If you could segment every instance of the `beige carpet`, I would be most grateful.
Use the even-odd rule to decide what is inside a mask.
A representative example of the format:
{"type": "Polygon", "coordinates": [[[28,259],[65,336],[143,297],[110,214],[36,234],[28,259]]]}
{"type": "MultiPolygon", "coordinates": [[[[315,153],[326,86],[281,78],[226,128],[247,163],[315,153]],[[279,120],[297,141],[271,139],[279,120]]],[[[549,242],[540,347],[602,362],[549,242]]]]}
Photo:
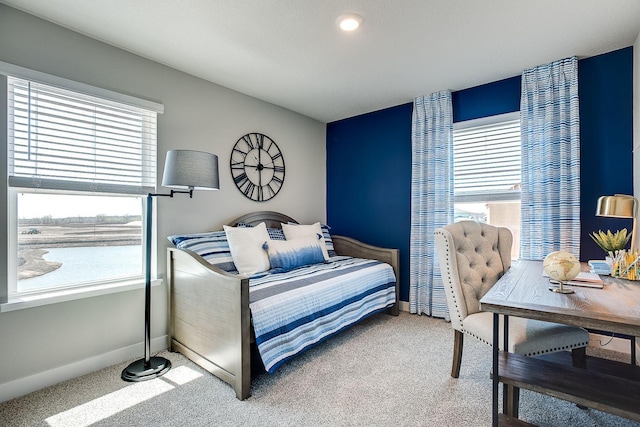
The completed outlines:
{"type": "MultiPolygon", "coordinates": [[[[163,377],[142,383],[126,383],[119,379],[125,363],[106,369],[0,404],[0,426],[65,426],[410,426],[488,426],[491,422],[491,348],[471,339],[466,340],[460,379],[450,378],[450,368],[453,336],[450,324],[438,319],[402,313],[399,317],[377,315],[325,342],[283,366],[273,375],[262,374],[252,383],[252,398],[239,402],[230,387],[178,354],[163,352],[173,363],[173,369],[163,377]]],[[[636,426],[640,424],[591,409],[583,410],[570,403],[523,390],[521,394],[521,418],[541,426],[636,426]]]]}

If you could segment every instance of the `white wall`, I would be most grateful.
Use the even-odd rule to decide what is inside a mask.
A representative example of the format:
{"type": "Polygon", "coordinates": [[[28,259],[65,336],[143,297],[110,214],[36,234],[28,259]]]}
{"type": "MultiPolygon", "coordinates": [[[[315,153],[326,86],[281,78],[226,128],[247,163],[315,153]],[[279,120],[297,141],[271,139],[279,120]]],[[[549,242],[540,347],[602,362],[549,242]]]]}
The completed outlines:
{"type": "MultiPolygon", "coordinates": [[[[325,124],[279,107],[202,80],[89,38],[0,4],[0,61],[6,62],[65,78],[162,103],[166,109],[158,122],[159,180],[166,151],[175,148],[187,148],[213,152],[219,156],[221,190],[212,192],[197,192],[192,200],[179,194],[175,199],[163,198],[158,199],[159,275],[164,276],[166,235],[217,229],[233,218],[257,210],[273,210],[283,212],[303,222],[325,221],[325,124]],[[234,186],[229,169],[230,149],[241,135],[255,131],[267,134],[277,142],[285,157],[286,175],[283,188],[273,200],[263,203],[249,201],[234,186]]],[[[143,293],[141,289],[132,291],[4,313],[0,316],[0,401],[118,362],[143,356],[143,293]]],[[[167,334],[167,312],[166,285],[153,289],[152,332],[155,348],[162,348],[167,334]]]]}

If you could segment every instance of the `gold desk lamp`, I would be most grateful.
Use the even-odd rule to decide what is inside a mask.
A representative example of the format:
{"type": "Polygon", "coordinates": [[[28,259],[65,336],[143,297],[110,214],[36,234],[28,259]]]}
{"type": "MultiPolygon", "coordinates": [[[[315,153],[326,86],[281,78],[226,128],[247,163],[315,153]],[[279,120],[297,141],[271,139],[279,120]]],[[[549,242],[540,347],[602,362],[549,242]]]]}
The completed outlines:
{"type": "Polygon", "coordinates": [[[630,248],[631,252],[635,251],[636,229],[638,213],[638,200],[636,197],[628,195],[617,194],[612,196],[603,196],[599,197],[597,203],[596,216],[623,218],[633,218],[633,223],[631,244],[630,248]]]}

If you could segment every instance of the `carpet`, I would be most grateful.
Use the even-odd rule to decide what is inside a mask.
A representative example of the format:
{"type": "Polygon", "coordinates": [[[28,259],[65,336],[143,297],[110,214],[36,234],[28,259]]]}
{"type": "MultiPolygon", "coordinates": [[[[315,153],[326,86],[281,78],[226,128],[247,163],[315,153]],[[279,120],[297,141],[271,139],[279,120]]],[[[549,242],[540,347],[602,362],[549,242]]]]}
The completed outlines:
{"type": "MultiPolygon", "coordinates": [[[[57,427],[116,426],[418,426],[456,427],[491,425],[491,348],[475,340],[466,338],[460,378],[450,378],[453,333],[450,324],[439,319],[402,313],[397,317],[381,314],[367,319],[285,364],[275,374],[261,374],[252,381],[252,396],[244,401],[237,400],[230,386],[203,370],[180,354],[165,351],[160,354],[171,360],[174,367],[164,377],[140,383],[125,383],[120,378],[120,372],[128,363],[119,364],[0,404],[0,425],[4,427],[37,426],[57,427]]],[[[569,402],[521,390],[520,418],[540,426],[636,426],[640,424],[592,409],[581,409],[569,402]]]]}

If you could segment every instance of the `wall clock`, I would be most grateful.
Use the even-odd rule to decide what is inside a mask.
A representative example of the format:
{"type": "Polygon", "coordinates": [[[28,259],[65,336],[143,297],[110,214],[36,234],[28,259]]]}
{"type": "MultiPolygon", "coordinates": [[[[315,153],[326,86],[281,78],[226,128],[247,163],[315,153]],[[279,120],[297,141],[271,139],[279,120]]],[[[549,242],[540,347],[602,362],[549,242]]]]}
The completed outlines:
{"type": "Polygon", "coordinates": [[[249,199],[261,202],[269,200],[276,196],[282,187],[285,175],[285,163],[281,152],[275,141],[266,135],[259,133],[249,133],[238,139],[233,148],[230,159],[230,166],[235,185],[249,199]]]}

